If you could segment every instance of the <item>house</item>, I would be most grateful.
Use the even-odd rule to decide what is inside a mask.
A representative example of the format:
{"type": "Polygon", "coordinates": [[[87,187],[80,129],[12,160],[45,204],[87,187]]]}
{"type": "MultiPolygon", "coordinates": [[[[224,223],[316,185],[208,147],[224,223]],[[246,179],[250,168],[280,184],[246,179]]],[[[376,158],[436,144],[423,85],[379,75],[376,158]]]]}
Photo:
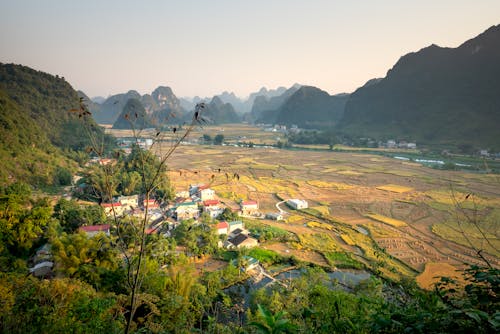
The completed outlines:
{"type": "Polygon", "coordinates": [[[228,240],[226,243],[226,247],[230,249],[231,248],[251,248],[257,246],[258,246],[258,240],[251,237],[245,234],[239,234],[233,238],[228,240]]]}
{"type": "Polygon", "coordinates": [[[248,230],[239,228],[237,228],[229,233],[228,238],[230,239],[235,237],[240,234],[244,234],[247,235],[249,234],[248,230]]]}
{"type": "Polygon", "coordinates": [[[179,191],[181,192],[177,192],[175,195],[176,198],[181,198],[186,199],[190,197],[190,195],[188,191],[179,191]]]}
{"type": "Polygon", "coordinates": [[[130,196],[121,196],[118,198],[118,202],[120,202],[122,206],[123,206],[126,208],[135,208],[138,206],[139,200],[139,196],[137,195],[132,195],[130,196]]]}
{"type": "Polygon", "coordinates": [[[125,207],[119,202],[115,202],[113,203],[101,203],[101,207],[104,209],[104,213],[105,213],[107,217],[113,217],[114,215],[114,213],[118,216],[124,215],[123,214],[125,207]]]}
{"type": "Polygon", "coordinates": [[[209,188],[203,188],[205,189],[200,189],[197,194],[201,201],[209,200],[213,200],[215,197],[215,191],[209,188]]]}
{"type": "Polygon", "coordinates": [[[35,265],[33,268],[29,268],[29,272],[35,276],[36,277],[46,277],[51,275],[53,266],[54,266],[54,263],[50,261],[45,261],[35,265]]]}
{"type": "Polygon", "coordinates": [[[228,234],[228,230],[229,226],[227,222],[223,221],[224,222],[219,222],[216,227],[218,235],[226,235],[228,234]]]}
{"type": "Polygon", "coordinates": [[[185,202],[183,203],[179,203],[174,209],[174,215],[177,221],[179,221],[194,218],[198,218],[199,216],[199,211],[198,206],[196,203],[192,202],[185,202]]]}
{"type": "Polygon", "coordinates": [[[143,207],[146,208],[146,206],[150,209],[159,208],[159,203],[154,199],[145,200],[147,199],[143,200],[143,207]]]}
{"type": "Polygon", "coordinates": [[[242,221],[233,221],[228,223],[229,226],[228,231],[230,233],[239,228],[240,229],[244,230],[244,225],[242,221]]]}
{"type": "Polygon", "coordinates": [[[102,232],[108,236],[110,235],[110,226],[109,224],[105,224],[103,225],[99,225],[83,226],[79,228],[79,231],[85,232],[88,237],[92,237],[102,232]]]}
{"type": "Polygon", "coordinates": [[[288,199],[286,203],[292,208],[296,210],[308,208],[308,204],[307,201],[298,199],[288,199]]]}
{"type": "Polygon", "coordinates": [[[211,218],[215,218],[221,214],[222,214],[224,209],[223,208],[221,204],[218,200],[212,200],[214,199],[210,200],[205,200],[203,203],[203,211],[208,213],[209,214],[211,218]]]}
{"type": "Polygon", "coordinates": [[[258,213],[258,203],[255,201],[242,201],[240,205],[241,207],[242,216],[243,215],[254,215],[258,213]]]}
{"type": "Polygon", "coordinates": [[[275,220],[283,220],[284,218],[282,214],[280,213],[267,213],[265,216],[266,219],[275,220]]]}

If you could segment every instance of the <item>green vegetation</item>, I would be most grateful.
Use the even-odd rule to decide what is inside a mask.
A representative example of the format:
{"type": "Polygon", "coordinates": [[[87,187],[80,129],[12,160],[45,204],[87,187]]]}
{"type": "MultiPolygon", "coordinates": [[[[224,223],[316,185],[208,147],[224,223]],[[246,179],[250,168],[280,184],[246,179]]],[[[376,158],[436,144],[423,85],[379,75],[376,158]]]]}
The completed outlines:
{"type": "Polygon", "coordinates": [[[108,150],[113,147],[114,141],[101,130],[81,108],[78,95],[64,79],[18,65],[0,63],[0,131],[2,135],[0,139],[0,182],[5,184],[17,181],[23,181],[37,187],[56,186],[66,185],[71,183],[68,173],[75,170],[77,164],[70,159],[75,157],[75,150],[85,154],[85,150],[91,143],[88,134],[91,133],[102,142],[102,150],[108,150]]]}
{"type": "Polygon", "coordinates": [[[364,265],[355,259],[350,253],[344,252],[325,252],[324,255],[330,266],[341,268],[363,269],[364,265]]]}

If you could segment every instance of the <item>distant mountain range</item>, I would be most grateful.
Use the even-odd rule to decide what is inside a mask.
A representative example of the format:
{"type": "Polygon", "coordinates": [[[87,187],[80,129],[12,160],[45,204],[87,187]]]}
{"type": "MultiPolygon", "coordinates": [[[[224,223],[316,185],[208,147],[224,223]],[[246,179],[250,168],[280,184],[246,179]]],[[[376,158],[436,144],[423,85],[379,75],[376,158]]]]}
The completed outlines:
{"type": "Polygon", "coordinates": [[[0,88],[2,112],[0,122],[4,144],[13,140],[12,129],[19,122],[7,112],[11,110],[22,119],[29,131],[20,129],[15,132],[30,142],[48,143],[59,148],[80,148],[85,146],[78,128],[78,119],[64,112],[73,106],[79,95],[84,100],[97,123],[110,124],[118,128],[126,128],[131,119],[140,119],[142,126],[161,126],[165,124],[189,121],[196,102],[206,103],[205,116],[214,124],[245,122],[275,124],[296,125],[301,128],[327,129],[348,137],[368,137],[378,140],[391,139],[413,141],[426,145],[473,146],[477,148],[490,148],[500,152],[500,25],[489,28],[483,33],[455,48],[444,48],[434,45],[424,48],[419,51],[402,56],[384,78],[372,79],[351,94],[330,95],[319,88],[295,84],[289,88],[281,87],[273,89],[262,88],[245,99],[239,99],[234,93],[224,92],[211,98],[178,99],[170,87],[160,86],[150,94],[142,95],[133,90],[105,98],[90,98],[83,92],[75,92],[64,79],[18,65],[0,64],[0,88]]]}
{"type": "Polygon", "coordinates": [[[414,140],[426,144],[478,145],[484,148],[495,147],[500,151],[500,25],[496,25],[456,48],[444,48],[432,45],[417,52],[404,55],[388,72],[385,78],[369,82],[350,95],[345,107],[344,115],[337,128],[341,131],[352,136],[414,140]]]}

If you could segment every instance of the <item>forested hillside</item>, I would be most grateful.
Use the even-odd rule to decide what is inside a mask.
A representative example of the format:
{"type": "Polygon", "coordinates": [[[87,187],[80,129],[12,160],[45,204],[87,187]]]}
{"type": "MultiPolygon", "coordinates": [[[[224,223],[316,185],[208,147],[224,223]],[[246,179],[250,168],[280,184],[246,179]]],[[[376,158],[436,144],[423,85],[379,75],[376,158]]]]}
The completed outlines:
{"type": "Polygon", "coordinates": [[[500,60],[500,25],[492,27],[478,36],[464,43],[457,48],[445,48],[432,45],[417,52],[404,55],[388,72],[385,78],[359,88],[350,97],[346,104],[344,116],[339,125],[338,129],[350,135],[362,137],[405,139],[427,144],[470,145],[485,148],[492,148],[496,151],[500,150],[500,137],[497,132],[500,121],[500,60]]]}
{"type": "Polygon", "coordinates": [[[0,173],[1,181],[9,183],[19,179],[38,185],[47,185],[56,182],[56,169],[61,168],[69,168],[76,162],[71,162],[68,156],[72,156],[71,152],[82,151],[90,144],[89,131],[107,142],[110,140],[95,123],[81,115],[79,98],[77,92],[62,78],[34,70],[24,66],[11,64],[0,64],[0,125],[2,129],[2,135],[0,139],[1,164],[0,173]]]}

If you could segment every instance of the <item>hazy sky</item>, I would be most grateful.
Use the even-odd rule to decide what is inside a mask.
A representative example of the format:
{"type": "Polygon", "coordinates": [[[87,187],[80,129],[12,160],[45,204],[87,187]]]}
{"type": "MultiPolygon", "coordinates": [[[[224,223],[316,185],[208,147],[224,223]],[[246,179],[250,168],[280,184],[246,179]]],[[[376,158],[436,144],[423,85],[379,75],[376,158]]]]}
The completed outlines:
{"type": "Polygon", "coordinates": [[[177,96],[211,96],[226,90],[243,97],[263,86],[274,88],[298,83],[316,86],[332,94],[353,91],[371,78],[382,77],[403,54],[416,51],[433,43],[441,46],[454,47],[479,34],[491,26],[500,24],[500,0],[347,0],[343,1],[329,0],[181,0],[177,1],[51,0],[0,0],[0,62],[21,64],[64,77],[77,89],[81,89],[90,96],[115,94],[134,89],[143,94],[149,93],[159,85],[169,85],[177,96]]]}

